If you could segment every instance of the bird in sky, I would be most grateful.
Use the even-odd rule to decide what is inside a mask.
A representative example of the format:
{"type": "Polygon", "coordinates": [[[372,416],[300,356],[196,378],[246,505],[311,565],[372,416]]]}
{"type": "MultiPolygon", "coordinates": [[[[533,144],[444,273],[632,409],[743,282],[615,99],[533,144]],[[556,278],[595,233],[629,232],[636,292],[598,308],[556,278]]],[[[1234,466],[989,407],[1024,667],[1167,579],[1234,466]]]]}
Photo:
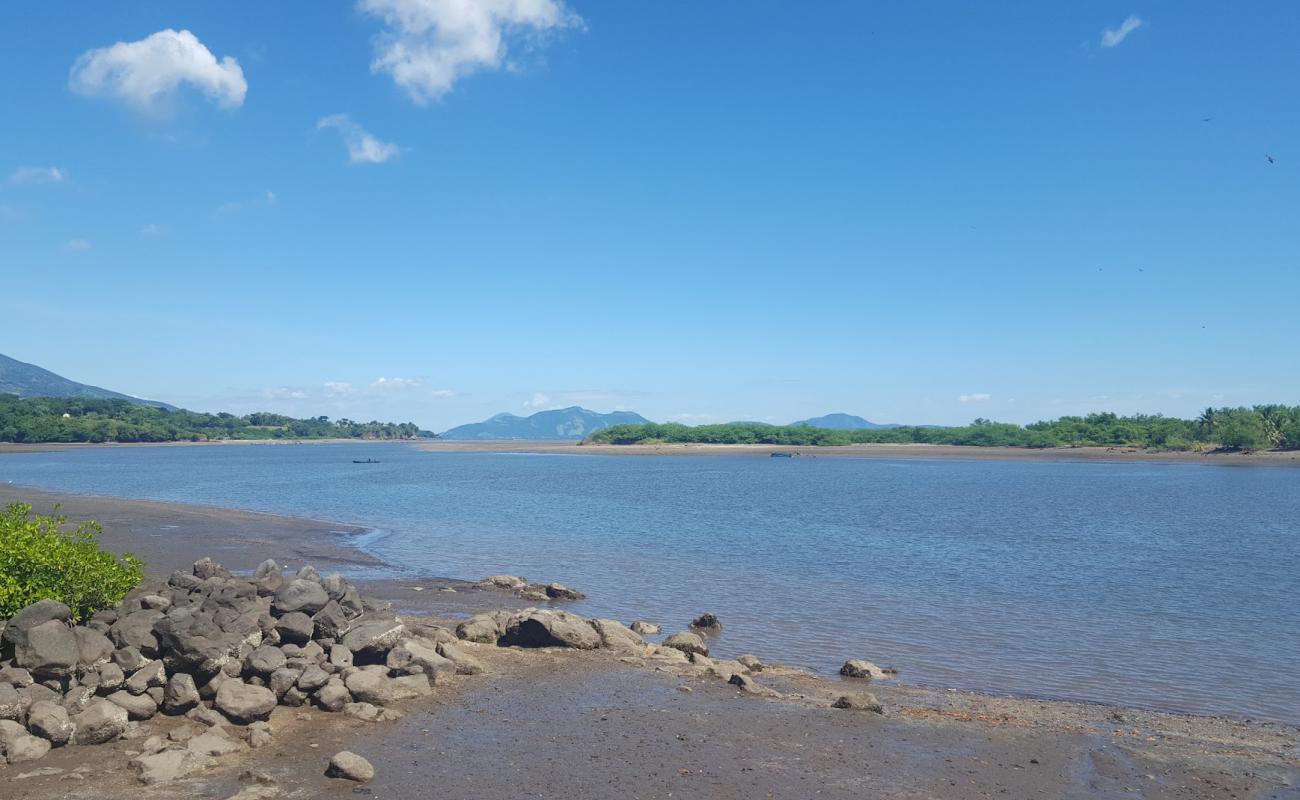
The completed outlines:
{"type": "Polygon", "coordinates": [[[1274,164],[1275,162],[1274,158],[1271,155],[1267,154],[1264,156],[1269,164],[1274,164]]]}
{"type": "Polygon", "coordinates": [[[1204,123],[1207,123],[1213,120],[1213,117],[1207,117],[1200,120],[1204,123]]]}

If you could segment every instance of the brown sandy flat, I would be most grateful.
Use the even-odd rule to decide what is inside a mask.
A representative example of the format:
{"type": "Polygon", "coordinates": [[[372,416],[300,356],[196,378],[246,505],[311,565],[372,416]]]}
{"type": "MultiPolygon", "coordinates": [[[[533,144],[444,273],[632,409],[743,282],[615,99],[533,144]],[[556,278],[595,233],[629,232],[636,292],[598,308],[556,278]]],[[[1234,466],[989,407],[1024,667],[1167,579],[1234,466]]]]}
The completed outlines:
{"type": "MultiPolygon", "coordinates": [[[[1296,800],[1300,795],[1300,732],[1294,727],[1019,698],[816,677],[798,670],[770,667],[757,678],[783,695],[776,700],[743,695],[717,678],[605,652],[527,651],[471,645],[488,670],[437,688],[433,697],[403,705],[405,720],[375,725],[307,709],[276,709],[272,746],[222,759],[215,768],[179,783],[141,787],[124,766],[137,742],[58,749],[39,762],[0,767],[0,798],[119,800],[142,798],[229,798],[241,788],[239,775],[249,769],[264,771],[286,798],[374,797],[381,798],[837,798],[1224,798],[1296,800]],[[356,751],[374,762],[378,778],[366,787],[322,777],[327,759],[342,748],[356,751]],[[888,707],[888,715],[830,709],[832,698],[869,689],[888,707]],[[77,767],[89,771],[81,781],[67,778],[77,767]],[[22,776],[43,769],[61,770],[55,774],[22,776]]],[[[110,547],[133,549],[162,574],[210,553],[237,568],[250,568],[265,557],[313,561],[346,571],[369,563],[347,547],[348,528],[320,522],[191,506],[61,496],[0,486],[0,500],[27,499],[43,509],[59,501],[70,518],[101,518],[110,547]]],[[[387,597],[423,616],[446,620],[483,608],[518,606],[517,597],[432,578],[411,582],[363,583],[365,591],[387,597]]],[[[178,721],[159,718],[146,723],[152,732],[164,731],[178,721]]]]}

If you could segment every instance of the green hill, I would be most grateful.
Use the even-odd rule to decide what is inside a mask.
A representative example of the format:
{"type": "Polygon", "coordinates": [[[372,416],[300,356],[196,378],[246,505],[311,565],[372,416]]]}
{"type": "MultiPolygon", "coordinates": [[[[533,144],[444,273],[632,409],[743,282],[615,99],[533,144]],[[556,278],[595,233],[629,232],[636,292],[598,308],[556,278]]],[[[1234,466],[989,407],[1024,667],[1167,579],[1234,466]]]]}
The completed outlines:
{"type": "Polygon", "coordinates": [[[73,381],[38,366],[16,360],[0,353],[0,394],[9,394],[24,398],[39,397],[111,399],[169,410],[176,410],[173,406],[161,402],[142,399],[94,386],[73,381]]]}

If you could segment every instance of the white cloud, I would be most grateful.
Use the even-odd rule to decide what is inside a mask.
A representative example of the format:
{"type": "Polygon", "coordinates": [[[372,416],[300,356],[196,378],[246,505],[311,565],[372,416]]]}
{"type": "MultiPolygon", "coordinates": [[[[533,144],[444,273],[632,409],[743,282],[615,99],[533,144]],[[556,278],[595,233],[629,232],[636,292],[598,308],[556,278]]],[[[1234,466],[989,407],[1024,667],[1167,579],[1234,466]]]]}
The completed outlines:
{"type": "Polygon", "coordinates": [[[523,403],[524,408],[529,409],[541,409],[551,405],[551,399],[547,394],[540,392],[535,392],[531,398],[523,403]]]}
{"type": "Polygon", "coordinates": [[[1101,47],[1112,48],[1118,46],[1132,33],[1144,24],[1143,20],[1134,15],[1130,15],[1117,29],[1107,29],[1103,31],[1101,38],[1101,47]]]}
{"type": "Polygon", "coordinates": [[[91,250],[92,246],[90,242],[84,239],[76,238],[65,242],[63,246],[63,250],[70,252],[83,252],[91,250]]]}
{"type": "Polygon", "coordinates": [[[507,65],[508,41],[533,38],[551,31],[583,25],[581,18],[565,6],[564,0],[359,0],[358,6],[364,12],[382,19],[388,29],[376,39],[376,56],[371,65],[372,72],[386,72],[419,105],[438,100],[450,90],[457,80],[481,70],[497,70],[507,65]]]}
{"type": "Polygon", "coordinates": [[[307,398],[307,393],[300,389],[296,389],[288,387],[277,387],[264,390],[265,397],[269,399],[285,400],[286,399],[299,400],[307,398]]]}
{"type": "Polygon", "coordinates": [[[969,394],[963,394],[958,397],[959,402],[964,403],[968,403],[985,402],[991,400],[991,395],[987,393],[973,393],[969,394]]]}
{"type": "Polygon", "coordinates": [[[421,385],[421,381],[418,379],[396,377],[392,378],[380,377],[371,384],[371,387],[377,389],[398,391],[417,387],[421,385]]]}
{"type": "Polygon", "coordinates": [[[9,178],[10,184],[26,184],[59,183],[67,180],[67,172],[57,167],[37,167],[25,166],[17,169],[9,178]]]}
{"type": "Polygon", "coordinates": [[[274,192],[268,189],[264,192],[263,199],[265,204],[273,206],[278,203],[278,197],[274,192]]]}
{"type": "Polygon", "coordinates": [[[456,397],[459,393],[451,389],[435,389],[430,392],[432,397],[442,399],[456,397]]]}
{"type": "Polygon", "coordinates": [[[349,382],[332,381],[330,382],[325,382],[324,386],[328,394],[332,396],[343,396],[355,393],[355,387],[349,382]]]}
{"type": "Polygon", "coordinates": [[[380,141],[345,114],[340,113],[324,117],[317,124],[318,129],[334,128],[338,130],[347,148],[351,164],[378,164],[383,163],[400,155],[402,148],[395,144],[380,141]]]}
{"type": "Polygon", "coordinates": [[[140,233],[145,236],[152,237],[158,237],[166,235],[169,232],[165,228],[154,223],[148,223],[142,227],[140,233]]]}
{"type": "Polygon", "coordinates": [[[165,29],[136,42],[119,42],[108,47],[88,51],[79,57],[72,68],[68,85],[82,95],[109,97],[123,102],[139,111],[150,113],[160,113],[182,84],[190,84],[201,90],[222,108],[232,109],[243,105],[248,85],[237,61],[229,55],[220,60],[189,31],[165,29]]]}

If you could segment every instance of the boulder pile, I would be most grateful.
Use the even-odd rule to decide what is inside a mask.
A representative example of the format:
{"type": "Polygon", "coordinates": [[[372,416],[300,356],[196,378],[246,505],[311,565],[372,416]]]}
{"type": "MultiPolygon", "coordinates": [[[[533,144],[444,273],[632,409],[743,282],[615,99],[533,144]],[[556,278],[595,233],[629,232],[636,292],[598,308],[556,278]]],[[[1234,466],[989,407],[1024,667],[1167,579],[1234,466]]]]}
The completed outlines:
{"type": "Polygon", "coordinates": [[[528,582],[524,577],[509,575],[493,575],[479,582],[480,587],[507,591],[531,602],[539,602],[559,600],[578,600],[585,599],[587,595],[559,583],[540,584],[528,582]]]}
{"type": "Polygon", "coordinates": [[[310,566],[288,576],[272,561],[265,561],[251,576],[237,577],[211,559],[201,559],[192,569],[141,585],[114,609],[97,612],[82,624],[72,624],[70,608],[52,599],[34,603],[0,625],[0,764],[41,759],[52,747],[106,743],[138,731],[140,723],[158,715],[183,715],[209,729],[205,734],[177,741],[149,737],[131,766],[145,783],[156,783],[207,765],[214,756],[270,742],[269,716],[277,706],[309,706],[373,721],[396,714],[386,708],[398,700],[425,695],[450,675],[482,671],[451,631],[427,625],[407,626],[384,608],[362,598],[355,587],[338,575],[323,577],[310,566]]]}

